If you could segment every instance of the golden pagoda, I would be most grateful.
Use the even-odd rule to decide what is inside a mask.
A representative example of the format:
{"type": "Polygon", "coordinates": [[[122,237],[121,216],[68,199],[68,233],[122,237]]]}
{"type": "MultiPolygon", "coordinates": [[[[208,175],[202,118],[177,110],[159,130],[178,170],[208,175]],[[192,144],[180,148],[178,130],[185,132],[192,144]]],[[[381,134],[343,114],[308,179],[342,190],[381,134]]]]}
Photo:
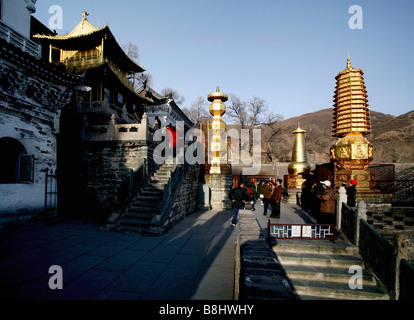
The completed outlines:
{"type": "Polygon", "coordinates": [[[304,144],[304,137],[303,137],[307,130],[302,129],[298,123],[297,129],[293,130],[292,132],[295,136],[295,138],[292,153],[291,161],[288,166],[288,175],[284,175],[285,185],[287,187],[288,197],[284,201],[294,204],[298,202],[299,197],[298,196],[302,193],[302,189],[306,187],[306,183],[307,177],[310,173],[311,167],[308,161],[307,156],[306,150],[304,144]]]}
{"type": "Polygon", "coordinates": [[[311,167],[308,161],[307,156],[306,150],[304,146],[304,141],[303,136],[306,132],[306,130],[302,129],[298,123],[297,129],[293,130],[292,133],[295,134],[295,139],[292,154],[291,161],[289,164],[288,169],[289,175],[295,175],[293,176],[303,175],[307,175],[310,173],[311,167]]]}
{"type": "Polygon", "coordinates": [[[218,85],[215,92],[210,94],[206,97],[211,103],[209,107],[210,112],[213,116],[213,118],[208,125],[209,132],[210,130],[209,137],[208,160],[206,165],[207,173],[212,174],[216,174],[229,173],[230,171],[227,159],[228,150],[226,134],[226,124],[222,119],[222,115],[226,112],[226,107],[224,103],[228,100],[228,95],[220,92],[218,85]]]}
{"type": "Polygon", "coordinates": [[[353,68],[348,56],[346,69],[336,76],[336,87],[334,96],[334,100],[332,130],[332,135],[340,139],[331,147],[330,154],[331,161],[335,166],[335,176],[336,186],[340,186],[343,180],[349,180],[353,179],[358,181],[358,188],[369,189],[370,173],[367,171],[369,163],[373,160],[373,147],[364,136],[371,133],[371,129],[370,112],[368,108],[368,97],[363,76],[364,72],[360,69],[353,68]]]}

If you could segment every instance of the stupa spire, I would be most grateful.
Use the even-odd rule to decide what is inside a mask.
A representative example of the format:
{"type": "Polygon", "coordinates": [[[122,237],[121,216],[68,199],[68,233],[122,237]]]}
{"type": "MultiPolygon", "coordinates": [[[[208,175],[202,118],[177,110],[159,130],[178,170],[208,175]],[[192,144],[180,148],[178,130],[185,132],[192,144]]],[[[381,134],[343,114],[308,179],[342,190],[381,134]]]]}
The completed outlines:
{"type": "Polygon", "coordinates": [[[360,69],[352,68],[350,60],[348,55],[347,64],[347,68],[336,76],[336,88],[334,96],[333,120],[332,125],[332,135],[338,137],[342,137],[352,133],[359,133],[363,135],[371,133],[371,129],[370,112],[368,108],[368,97],[363,76],[364,72],[360,69]]]}
{"type": "Polygon", "coordinates": [[[297,128],[291,132],[295,135],[294,145],[293,147],[291,161],[288,167],[288,172],[295,175],[300,174],[309,174],[311,168],[307,158],[306,150],[304,144],[304,138],[303,136],[306,131],[300,127],[299,121],[297,127],[297,128]]]}

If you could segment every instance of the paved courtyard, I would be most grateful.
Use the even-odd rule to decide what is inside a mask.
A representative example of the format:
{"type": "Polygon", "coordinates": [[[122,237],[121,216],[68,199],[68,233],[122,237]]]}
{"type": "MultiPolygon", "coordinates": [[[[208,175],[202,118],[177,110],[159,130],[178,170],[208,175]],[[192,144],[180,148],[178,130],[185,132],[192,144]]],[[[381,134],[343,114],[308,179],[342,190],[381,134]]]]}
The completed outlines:
{"type": "MultiPolygon", "coordinates": [[[[233,300],[234,278],[234,246],[237,236],[237,228],[231,226],[232,210],[195,211],[161,236],[155,237],[141,235],[99,231],[99,225],[94,222],[81,220],[56,219],[25,224],[0,230],[0,271],[1,293],[3,299],[58,300],[233,300]],[[62,268],[63,289],[50,289],[49,280],[55,273],[49,273],[49,267],[57,265],[62,268]]],[[[299,206],[282,204],[280,223],[311,223],[312,220],[299,206]]],[[[263,207],[258,201],[254,214],[263,232],[267,233],[267,217],[263,215],[263,207]]]]}
{"type": "Polygon", "coordinates": [[[137,234],[110,233],[98,231],[97,223],[79,220],[43,221],[27,224],[0,231],[0,279],[3,299],[92,300],[210,300],[233,300],[234,264],[234,245],[237,235],[236,229],[230,225],[231,211],[196,211],[177,224],[164,235],[157,237],[148,237],[137,234]],[[48,272],[52,264],[62,267],[63,281],[63,289],[50,290],[48,282],[54,274],[48,272]]]}

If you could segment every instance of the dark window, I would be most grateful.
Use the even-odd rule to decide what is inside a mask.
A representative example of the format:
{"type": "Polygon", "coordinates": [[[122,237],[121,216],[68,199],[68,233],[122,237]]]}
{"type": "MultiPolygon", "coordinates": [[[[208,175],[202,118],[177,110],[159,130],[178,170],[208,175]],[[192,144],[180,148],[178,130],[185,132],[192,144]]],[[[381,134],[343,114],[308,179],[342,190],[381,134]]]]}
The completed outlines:
{"type": "Polygon", "coordinates": [[[32,155],[23,154],[19,155],[19,171],[18,182],[25,182],[32,183],[33,181],[34,175],[33,177],[34,169],[33,171],[34,163],[34,156],[32,155]]]}
{"type": "Polygon", "coordinates": [[[28,155],[24,147],[18,140],[10,138],[0,138],[0,148],[1,152],[0,161],[0,183],[18,183],[22,182],[29,183],[33,182],[34,174],[34,155],[28,155]]]}

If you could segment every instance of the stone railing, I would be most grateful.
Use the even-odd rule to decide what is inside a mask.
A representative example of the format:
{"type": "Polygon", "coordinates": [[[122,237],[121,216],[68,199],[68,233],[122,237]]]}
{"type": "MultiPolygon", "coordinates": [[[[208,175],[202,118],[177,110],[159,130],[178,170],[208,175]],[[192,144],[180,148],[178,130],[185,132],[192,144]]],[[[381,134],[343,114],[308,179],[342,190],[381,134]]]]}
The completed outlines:
{"type": "Polygon", "coordinates": [[[86,125],[84,128],[84,131],[82,135],[84,140],[89,141],[112,141],[116,140],[121,141],[130,140],[149,141],[153,141],[154,130],[148,123],[148,119],[146,114],[144,113],[141,123],[131,124],[116,124],[115,115],[112,115],[111,120],[109,125],[94,125],[90,126],[86,125]]]}
{"type": "Polygon", "coordinates": [[[78,102],[77,107],[77,111],[80,113],[99,113],[114,114],[118,116],[122,120],[126,122],[131,122],[135,121],[134,116],[129,113],[125,107],[121,107],[109,102],[107,97],[102,101],[78,102]]]}
{"type": "Polygon", "coordinates": [[[366,204],[360,200],[356,209],[351,209],[344,201],[337,204],[342,208],[341,213],[340,230],[348,239],[352,243],[359,247],[360,253],[364,261],[372,270],[387,289],[394,299],[408,299],[410,292],[414,291],[412,280],[414,277],[414,267],[409,263],[407,251],[408,244],[407,235],[401,233],[396,235],[393,239],[392,243],[388,241],[366,221],[367,217],[367,211],[366,204]],[[406,280],[411,278],[411,282],[406,280]]]}
{"type": "Polygon", "coordinates": [[[184,164],[178,165],[171,173],[168,181],[164,187],[163,192],[163,196],[157,207],[160,213],[159,215],[154,215],[151,224],[158,226],[159,230],[161,233],[170,225],[172,221],[168,221],[169,216],[172,209],[177,199],[178,193],[184,180],[184,178],[189,169],[189,166],[185,161],[184,164]]]}
{"type": "Polygon", "coordinates": [[[8,42],[19,48],[23,51],[38,59],[42,58],[41,57],[41,45],[31,40],[26,38],[15,31],[4,22],[0,20],[0,38],[4,39],[8,42]]]}
{"type": "Polygon", "coordinates": [[[119,186],[117,198],[118,207],[114,209],[119,212],[124,211],[131,202],[136,194],[137,194],[139,189],[143,186],[145,181],[147,177],[147,162],[145,158],[143,164],[135,170],[129,169],[129,173],[125,180],[119,186]]]}

